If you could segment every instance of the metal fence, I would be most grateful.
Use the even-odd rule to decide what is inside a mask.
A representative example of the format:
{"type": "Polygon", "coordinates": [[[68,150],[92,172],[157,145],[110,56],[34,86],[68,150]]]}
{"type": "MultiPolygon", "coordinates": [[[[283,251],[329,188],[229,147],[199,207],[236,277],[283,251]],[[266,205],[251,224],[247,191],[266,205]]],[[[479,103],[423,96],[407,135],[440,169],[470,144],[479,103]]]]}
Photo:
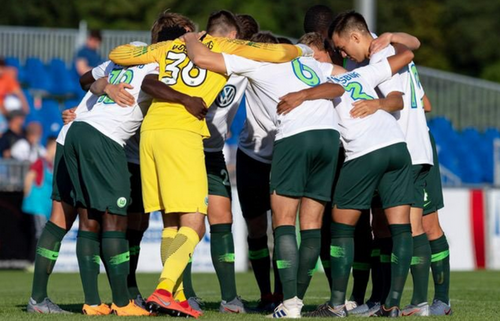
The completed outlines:
{"type": "Polygon", "coordinates": [[[430,117],[443,116],[447,117],[457,129],[462,129],[466,127],[474,127],[483,130],[489,127],[494,127],[498,128],[500,125],[500,84],[488,81],[456,74],[419,66],[418,68],[421,81],[433,107],[430,117]]]}
{"type": "Polygon", "coordinates": [[[28,171],[30,166],[30,162],[21,162],[16,160],[10,159],[0,159],[0,192],[16,192],[23,191],[24,185],[24,179],[28,171]]]}

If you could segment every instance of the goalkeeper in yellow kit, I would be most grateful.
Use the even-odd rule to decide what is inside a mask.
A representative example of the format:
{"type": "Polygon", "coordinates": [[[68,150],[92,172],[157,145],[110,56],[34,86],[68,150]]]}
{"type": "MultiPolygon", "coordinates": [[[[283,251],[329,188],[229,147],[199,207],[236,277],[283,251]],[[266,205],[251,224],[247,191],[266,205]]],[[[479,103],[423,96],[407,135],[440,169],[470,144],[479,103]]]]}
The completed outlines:
{"type": "MultiPolygon", "coordinates": [[[[142,184],[145,213],[159,210],[163,212],[165,226],[181,227],[169,247],[158,287],[148,300],[154,307],[198,317],[198,312],[181,306],[174,300],[172,294],[198,242],[205,232],[204,217],[207,213],[208,189],[202,139],[210,136],[205,120],[200,120],[185,110],[181,100],[174,102],[165,102],[154,100],[142,124],[140,151],[142,184]]],[[[185,45],[180,39],[143,47],[136,47],[125,45],[115,48],[109,55],[110,60],[121,65],[135,65],[156,62],[160,64],[159,79],[181,93],[202,98],[207,106],[211,105],[226,83],[228,76],[198,68],[188,58],[185,45]]],[[[233,54],[254,60],[272,62],[287,62],[299,56],[312,53],[307,47],[267,44],[213,37],[207,34],[202,41],[212,51],[233,54]]]]}

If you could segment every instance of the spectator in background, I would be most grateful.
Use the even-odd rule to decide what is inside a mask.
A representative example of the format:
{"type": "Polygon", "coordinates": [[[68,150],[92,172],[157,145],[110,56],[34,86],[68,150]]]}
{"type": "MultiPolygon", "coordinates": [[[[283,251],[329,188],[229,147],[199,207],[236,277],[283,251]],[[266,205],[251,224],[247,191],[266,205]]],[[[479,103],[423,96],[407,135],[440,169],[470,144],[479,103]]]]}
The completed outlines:
{"type": "Polygon", "coordinates": [[[91,30],[89,35],[84,46],[77,52],[75,59],[75,68],[79,76],[81,76],[93,68],[98,66],[102,61],[102,59],[97,50],[99,49],[102,39],[101,32],[98,30],[91,30]]]}
{"type": "Polygon", "coordinates": [[[8,130],[1,136],[0,141],[0,157],[7,158],[11,158],[11,148],[16,142],[24,137],[23,127],[25,122],[25,115],[23,111],[19,110],[13,110],[7,114],[8,126],[8,130]]]}
{"type": "Polygon", "coordinates": [[[0,110],[3,115],[6,115],[10,112],[14,110],[22,110],[25,114],[29,114],[29,106],[26,98],[24,94],[21,89],[20,85],[16,79],[15,74],[17,73],[10,71],[11,68],[6,66],[5,60],[0,57],[0,110]]]}
{"type": "Polygon", "coordinates": [[[35,244],[40,236],[45,224],[50,217],[52,203],[51,198],[53,174],[53,164],[56,148],[56,137],[49,137],[47,141],[46,152],[44,156],[37,159],[31,166],[24,180],[24,197],[22,207],[22,211],[27,214],[33,215],[33,218],[35,230],[35,240],[33,240],[33,244],[35,244]]]}
{"type": "Polygon", "coordinates": [[[25,137],[18,140],[11,148],[11,157],[17,160],[21,161],[25,161],[34,162],[41,157],[45,156],[46,152],[45,148],[40,144],[43,132],[41,124],[34,121],[27,124],[25,131],[25,137]]]}

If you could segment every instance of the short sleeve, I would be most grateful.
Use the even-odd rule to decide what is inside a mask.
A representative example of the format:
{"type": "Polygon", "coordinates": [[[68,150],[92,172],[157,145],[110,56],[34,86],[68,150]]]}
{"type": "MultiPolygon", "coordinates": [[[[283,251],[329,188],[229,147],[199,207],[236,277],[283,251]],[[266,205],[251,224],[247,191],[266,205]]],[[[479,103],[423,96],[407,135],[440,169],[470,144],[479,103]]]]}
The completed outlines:
{"type": "Polygon", "coordinates": [[[225,62],[227,75],[235,74],[245,76],[257,70],[262,64],[258,62],[248,59],[233,55],[222,53],[225,62]]]}
{"type": "Polygon", "coordinates": [[[110,70],[108,69],[112,66],[109,66],[113,63],[109,60],[103,63],[92,69],[92,75],[95,80],[105,77],[109,74],[110,70]]]}
{"type": "Polygon", "coordinates": [[[381,83],[390,79],[392,75],[392,71],[388,61],[385,57],[383,60],[377,63],[356,69],[355,72],[359,73],[368,84],[373,88],[377,87],[381,83]]]}
{"type": "Polygon", "coordinates": [[[330,63],[319,63],[320,69],[325,77],[329,77],[332,76],[332,72],[333,72],[334,65],[330,63]]]}

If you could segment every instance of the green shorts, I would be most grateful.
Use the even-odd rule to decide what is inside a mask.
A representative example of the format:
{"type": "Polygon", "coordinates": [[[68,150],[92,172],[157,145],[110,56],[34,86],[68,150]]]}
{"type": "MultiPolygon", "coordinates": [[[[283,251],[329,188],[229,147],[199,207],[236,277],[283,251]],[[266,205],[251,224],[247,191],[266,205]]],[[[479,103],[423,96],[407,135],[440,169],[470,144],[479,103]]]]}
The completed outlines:
{"type": "Polygon", "coordinates": [[[440,171],[439,167],[439,163],[436,146],[434,138],[429,131],[431,143],[433,151],[433,161],[434,165],[429,169],[429,172],[426,178],[426,184],[424,196],[424,215],[426,215],[435,212],[444,207],[444,202],[440,171]]]}
{"type": "Polygon", "coordinates": [[[431,166],[427,164],[421,165],[412,165],[412,174],[413,184],[414,198],[414,202],[410,207],[419,208],[424,208],[425,190],[427,177],[431,166]]]}
{"type": "Polygon", "coordinates": [[[362,210],[370,208],[375,191],[377,190],[380,196],[382,208],[388,208],[403,205],[408,205],[413,204],[414,200],[412,179],[411,174],[411,158],[405,143],[398,143],[374,151],[362,156],[344,163],[341,169],[339,178],[334,195],[334,205],[342,209],[351,209],[362,210]]]}
{"type": "Polygon", "coordinates": [[[131,197],[131,202],[127,210],[128,213],[145,213],[142,194],[142,186],[140,169],[140,165],[138,164],[128,162],[127,164],[130,175],[131,197]]]}
{"type": "Polygon", "coordinates": [[[64,155],[64,146],[58,143],[56,146],[56,152],[54,160],[53,175],[53,181],[52,200],[61,202],[62,201],[70,205],[75,206],[74,195],[72,195],[73,187],[68,171],[64,155]]]}
{"type": "Polygon", "coordinates": [[[68,131],[64,147],[64,156],[73,187],[76,206],[98,211],[121,215],[126,215],[128,206],[130,202],[130,176],[127,165],[127,160],[123,147],[88,124],[83,122],[74,122],[68,131]]]}
{"type": "Polygon", "coordinates": [[[237,150],[236,170],[236,180],[238,195],[243,217],[247,219],[255,218],[265,213],[271,209],[269,189],[271,164],[264,163],[256,160],[249,156],[239,149],[237,150]]]}
{"type": "Polygon", "coordinates": [[[208,194],[222,196],[231,199],[231,187],[230,178],[227,169],[223,152],[222,151],[218,152],[205,152],[205,163],[207,171],[208,181],[208,194]]]}
{"type": "Polygon", "coordinates": [[[279,195],[294,197],[306,197],[317,200],[327,202],[331,200],[332,190],[338,157],[339,145],[339,133],[334,130],[310,130],[276,141],[274,145],[273,159],[271,171],[271,180],[270,187],[271,193],[275,192],[279,195]]]}

